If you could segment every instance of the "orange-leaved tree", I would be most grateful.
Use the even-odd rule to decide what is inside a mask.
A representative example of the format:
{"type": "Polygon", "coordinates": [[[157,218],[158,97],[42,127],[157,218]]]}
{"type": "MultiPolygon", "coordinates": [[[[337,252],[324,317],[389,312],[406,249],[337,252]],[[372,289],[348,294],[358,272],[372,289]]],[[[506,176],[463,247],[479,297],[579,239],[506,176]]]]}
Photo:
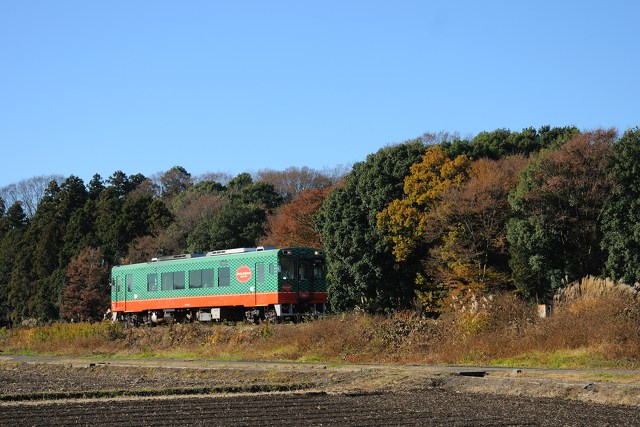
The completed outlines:
{"type": "Polygon", "coordinates": [[[318,212],[326,197],[332,189],[332,187],[318,189],[310,189],[304,190],[289,203],[278,209],[277,213],[268,219],[268,231],[266,236],[261,239],[261,243],[281,247],[304,246],[321,248],[322,244],[314,222],[314,217],[318,212]]]}
{"type": "Polygon", "coordinates": [[[512,156],[498,160],[481,159],[471,164],[468,172],[469,178],[463,185],[449,188],[442,196],[440,202],[434,211],[440,236],[439,244],[430,250],[428,265],[429,274],[433,282],[447,290],[445,305],[463,305],[485,293],[508,288],[511,284],[506,241],[506,226],[511,214],[508,199],[509,192],[517,185],[519,173],[527,163],[527,159],[522,156],[512,156]]]}

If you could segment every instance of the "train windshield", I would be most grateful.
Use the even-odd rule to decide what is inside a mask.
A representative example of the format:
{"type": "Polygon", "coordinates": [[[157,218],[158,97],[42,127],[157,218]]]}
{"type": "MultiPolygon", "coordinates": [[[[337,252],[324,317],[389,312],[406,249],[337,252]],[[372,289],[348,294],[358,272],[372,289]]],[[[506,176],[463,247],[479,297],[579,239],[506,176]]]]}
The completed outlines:
{"type": "Polygon", "coordinates": [[[324,259],[320,258],[298,258],[297,260],[293,257],[281,257],[279,267],[280,279],[287,280],[324,280],[326,277],[326,269],[324,259]]]}
{"type": "Polygon", "coordinates": [[[293,258],[288,257],[284,257],[280,259],[279,271],[280,273],[280,278],[286,280],[293,280],[295,273],[295,263],[293,258]]]}
{"type": "Polygon", "coordinates": [[[314,279],[319,280],[325,279],[326,276],[325,263],[323,259],[314,259],[313,264],[313,273],[314,279]]]}

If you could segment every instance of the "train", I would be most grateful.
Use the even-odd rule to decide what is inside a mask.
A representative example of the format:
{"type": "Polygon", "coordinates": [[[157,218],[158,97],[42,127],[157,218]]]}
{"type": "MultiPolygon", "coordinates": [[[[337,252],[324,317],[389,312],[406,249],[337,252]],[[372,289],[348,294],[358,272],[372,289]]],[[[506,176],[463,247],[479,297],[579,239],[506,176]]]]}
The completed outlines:
{"type": "Polygon", "coordinates": [[[212,251],[205,254],[183,254],[158,257],[143,263],[114,266],[111,271],[111,300],[110,315],[113,321],[123,321],[134,325],[192,321],[208,322],[230,320],[270,321],[297,320],[307,315],[320,316],[325,314],[327,305],[327,285],[325,253],[321,249],[305,247],[278,248],[266,246],[251,248],[238,248],[212,251]]]}

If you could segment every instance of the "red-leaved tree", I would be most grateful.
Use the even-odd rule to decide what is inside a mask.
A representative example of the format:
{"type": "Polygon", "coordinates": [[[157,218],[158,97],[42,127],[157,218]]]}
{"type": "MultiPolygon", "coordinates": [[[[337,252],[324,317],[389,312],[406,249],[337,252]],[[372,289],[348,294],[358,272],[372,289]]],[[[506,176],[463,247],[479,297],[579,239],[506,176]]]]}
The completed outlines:
{"type": "Polygon", "coordinates": [[[89,247],[82,250],[78,256],[71,261],[67,271],[68,283],[61,293],[60,310],[62,318],[75,321],[91,321],[101,319],[109,306],[109,268],[104,261],[103,255],[99,250],[89,247]]]}
{"type": "Polygon", "coordinates": [[[317,213],[326,197],[332,188],[329,187],[321,189],[313,189],[303,190],[292,202],[281,207],[274,216],[269,219],[267,235],[260,241],[264,244],[273,245],[279,247],[306,246],[320,248],[322,244],[314,223],[314,217],[317,213]]]}

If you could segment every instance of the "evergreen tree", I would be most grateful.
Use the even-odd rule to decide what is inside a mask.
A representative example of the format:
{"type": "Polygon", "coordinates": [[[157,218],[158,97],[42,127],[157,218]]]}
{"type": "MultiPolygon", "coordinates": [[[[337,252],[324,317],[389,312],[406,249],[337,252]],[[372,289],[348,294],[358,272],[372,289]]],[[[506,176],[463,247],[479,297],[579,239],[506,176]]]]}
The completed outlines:
{"type": "Polygon", "coordinates": [[[329,292],[331,305],[337,310],[346,310],[360,307],[370,312],[383,312],[407,307],[414,296],[413,276],[396,263],[392,251],[392,247],[376,226],[377,214],[393,200],[402,197],[403,183],[411,165],[418,161],[426,148],[419,139],[398,145],[384,148],[368,156],[366,161],[357,163],[346,177],[346,185],[331,192],[323,204],[317,217],[317,225],[327,254],[330,276],[329,292]]]}
{"type": "Polygon", "coordinates": [[[260,206],[235,202],[228,202],[210,221],[200,223],[187,237],[188,248],[190,252],[206,252],[212,250],[217,250],[240,247],[253,247],[264,234],[264,226],[266,218],[266,210],[260,206]]]}
{"type": "Polygon", "coordinates": [[[607,167],[613,142],[616,136],[614,131],[596,131],[578,135],[557,149],[545,151],[525,168],[515,192],[510,196],[510,204],[516,216],[508,223],[507,236],[510,246],[510,262],[514,283],[524,295],[546,300],[555,289],[590,274],[599,274],[604,264],[605,255],[600,248],[602,238],[601,221],[603,210],[612,190],[611,181],[607,175],[607,167]]]}
{"type": "Polygon", "coordinates": [[[101,192],[105,187],[102,178],[99,174],[95,174],[89,183],[88,188],[88,197],[92,200],[96,200],[101,192]]]}
{"type": "Polygon", "coordinates": [[[5,216],[0,219],[0,325],[11,323],[11,315],[15,303],[21,304],[17,300],[20,296],[14,292],[10,295],[10,288],[11,276],[13,268],[19,253],[22,251],[24,243],[24,234],[26,230],[28,222],[20,202],[15,202],[7,211],[5,216]]]}
{"type": "Polygon", "coordinates": [[[499,129],[489,132],[481,132],[471,140],[454,139],[453,141],[444,141],[441,145],[442,149],[452,158],[461,155],[465,155],[474,160],[482,158],[498,159],[517,154],[526,155],[537,152],[543,149],[560,146],[579,133],[577,128],[572,126],[566,127],[557,127],[543,126],[539,129],[526,128],[519,132],[515,132],[505,129],[499,129]]]}
{"type": "Polygon", "coordinates": [[[603,226],[605,234],[602,245],[608,253],[606,264],[609,275],[615,279],[630,284],[640,281],[640,128],[628,129],[614,146],[612,160],[610,164],[610,173],[614,183],[613,196],[607,205],[604,213],[603,226]]]}
{"type": "Polygon", "coordinates": [[[169,200],[187,190],[192,184],[191,174],[187,172],[185,168],[181,166],[174,166],[174,167],[165,172],[160,179],[162,197],[169,200]]]}

